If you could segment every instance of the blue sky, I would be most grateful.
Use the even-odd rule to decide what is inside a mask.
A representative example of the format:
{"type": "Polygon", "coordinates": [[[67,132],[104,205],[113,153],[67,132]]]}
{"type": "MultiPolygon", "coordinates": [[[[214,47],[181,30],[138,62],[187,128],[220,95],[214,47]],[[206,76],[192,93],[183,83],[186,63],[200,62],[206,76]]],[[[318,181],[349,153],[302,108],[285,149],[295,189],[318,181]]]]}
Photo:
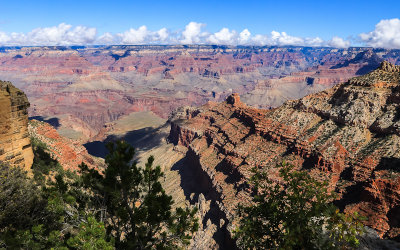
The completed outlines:
{"type": "MultiPolygon", "coordinates": [[[[359,34],[371,32],[381,20],[392,20],[400,18],[400,1],[361,1],[357,0],[337,1],[285,1],[273,0],[221,1],[213,0],[191,1],[158,1],[152,0],[132,1],[112,0],[82,1],[72,0],[68,1],[60,0],[45,1],[19,0],[1,0],[0,32],[9,37],[8,43],[17,41],[11,36],[13,32],[27,34],[37,28],[54,27],[62,23],[71,25],[70,30],[78,26],[96,29],[97,38],[108,31],[111,35],[121,34],[132,29],[136,30],[143,26],[147,26],[145,30],[155,32],[166,27],[169,35],[176,37],[168,43],[175,43],[190,22],[202,23],[201,33],[206,32],[210,34],[217,33],[223,28],[229,29],[225,36],[236,30],[236,37],[242,31],[246,29],[254,36],[258,34],[271,37],[271,31],[284,32],[287,36],[303,38],[319,38],[327,42],[334,37],[350,41],[352,45],[361,44],[359,34]]],[[[228,43],[228,39],[209,39],[205,35],[197,41],[201,43],[228,43]]],[[[151,43],[153,38],[149,37],[143,40],[137,39],[125,40],[126,42],[151,43]]],[[[397,24],[391,24],[393,29],[397,29],[397,24]]],[[[155,39],[160,43],[166,40],[155,39]]],[[[122,39],[121,37],[112,39],[122,39]]]]}

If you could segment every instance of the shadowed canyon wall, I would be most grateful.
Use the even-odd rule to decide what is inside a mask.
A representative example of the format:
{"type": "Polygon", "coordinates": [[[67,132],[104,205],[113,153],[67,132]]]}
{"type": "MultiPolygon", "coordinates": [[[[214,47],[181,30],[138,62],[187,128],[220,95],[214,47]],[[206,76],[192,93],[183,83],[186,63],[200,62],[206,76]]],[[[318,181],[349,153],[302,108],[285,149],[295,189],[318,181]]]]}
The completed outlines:
{"type": "Polygon", "coordinates": [[[238,94],[230,95],[225,102],[219,103],[211,102],[196,109],[181,109],[171,120],[170,142],[188,148],[186,158],[192,163],[186,167],[194,167],[209,178],[196,178],[196,186],[211,186],[205,195],[207,199],[218,201],[219,210],[225,214],[225,219],[229,222],[228,231],[233,230],[235,223],[235,208],[240,202],[248,203],[250,198],[248,181],[252,174],[250,170],[254,167],[268,172],[271,178],[279,182],[276,166],[283,161],[289,162],[298,168],[308,172],[317,179],[329,181],[331,189],[339,194],[336,204],[346,212],[357,211],[367,218],[366,225],[376,230],[380,236],[399,240],[400,228],[398,213],[400,204],[400,115],[400,68],[384,61],[379,68],[365,75],[353,78],[328,90],[307,96],[301,99],[287,102],[276,109],[264,110],[250,107],[241,101],[238,94]]]}

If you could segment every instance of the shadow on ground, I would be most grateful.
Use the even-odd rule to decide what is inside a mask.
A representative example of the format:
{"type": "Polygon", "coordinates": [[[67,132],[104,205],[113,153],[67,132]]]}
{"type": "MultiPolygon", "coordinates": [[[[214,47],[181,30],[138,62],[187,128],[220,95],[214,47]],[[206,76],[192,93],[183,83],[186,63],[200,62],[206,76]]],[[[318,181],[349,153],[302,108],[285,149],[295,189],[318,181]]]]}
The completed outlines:
{"type": "Polygon", "coordinates": [[[107,143],[100,141],[93,141],[82,145],[85,147],[89,154],[90,154],[97,157],[105,158],[106,154],[107,156],[108,151],[105,145],[107,143]]]}
{"type": "Polygon", "coordinates": [[[60,125],[59,119],[55,117],[47,119],[45,117],[41,116],[32,116],[34,117],[29,117],[29,120],[35,119],[36,120],[48,123],[53,126],[53,127],[57,129],[58,128],[59,128],[61,124],[60,125]]]}
{"type": "Polygon", "coordinates": [[[164,139],[168,136],[167,130],[165,129],[168,124],[165,124],[159,127],[146,127],[141,129],[130,131],[122,135],[110,135],[103,141],[95,141],[84,144],[85,147],[91,155],[98,157],[105,158],[108,152],[106,145],[109,142],[120,140],[124,140],[134,147],[138,151],[147,151],[152,149],[160,145],[164,139]]]}

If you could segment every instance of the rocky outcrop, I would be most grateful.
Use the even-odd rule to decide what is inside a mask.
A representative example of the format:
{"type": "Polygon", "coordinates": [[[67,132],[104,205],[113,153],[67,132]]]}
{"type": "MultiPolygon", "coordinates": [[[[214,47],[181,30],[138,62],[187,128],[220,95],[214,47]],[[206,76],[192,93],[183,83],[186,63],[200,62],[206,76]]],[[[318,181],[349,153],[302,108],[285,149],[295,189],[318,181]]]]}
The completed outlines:
{"type": "Polygon", "coordinates": [[[269,79],[264,79],[255,83],[254,89],[244,95],[242,95],[244,102],[254,107],[263,108],[271,108],[281,106],[285,100],[298,99],[304,96],[324,90],[340,83],[344,82],[357,75],[361,75],[367,73],[372,70],[377,68],[384,59],[371,49],[368,49],[352,55],[341,55],[337,54],[334,58],[335,53],[330,52],[322,58],[323,62],[314,65],[303,70],[290,72],[290,75],[284,75],[269,79]]]}
{"type": "Polygon", "coordinates": [[[82,162],[92,168],[103,170],[106,166],[104,160],[93,156],[89,154],[85,147],[78,141],[71,140],[60,135],[54,127],[48,123],[32,119],[29,123],[28,127],[30,136],[36,140],[46,145],[46,150],[50,153],[53,158],[57,160],[64,169],[74,171],[79,171],[79,166],[82,162]]]}
{"type": "Polygon", "coordinates": [[[27,127],[28,125],[28,114],[27,110],[30,105],[26,96],[22,91],[15,87],[9,82],[0,81],[0,161],[6,162],[13,166],[17,166],[29,171],[33,161],[33,154],[27,127]]]}
{"type": "Polygon", "coordinates": [[[209,187],[204,197],[218,202],[219,210],[228,221],[227,232],[233,230],[235,222],[235,208],[238,203],[249,202],[250,198],[248,180],[252,174],[250,170],[255,167],[267,171],[272,178],[277,175],[276,166],[284,160],[309,173],[320,180],[329,180],[330,188],[340,194],[335,204],[346,212],[358,211],[362,215],[367,217],[366,225],[376,230],[380,236],[398,240],[400,236],[399,210],[400,204],[400,114],[400,68],[384,61],[379,68],[363,76],[353,78],[328,90],[307,96],[301,99],[287,102],[279,108],[268,110],[262,110],[246,106],[237,95],[231,95],[224,103],[209,103],[201,107],[201,112],[185,119],[171,119],[171,131],[170,138],[180,138],[172,142],[188,147],[187,157],[192,163],[186,167],[196,168],[205,178],[196,178],[196,186],[209,187]]]}

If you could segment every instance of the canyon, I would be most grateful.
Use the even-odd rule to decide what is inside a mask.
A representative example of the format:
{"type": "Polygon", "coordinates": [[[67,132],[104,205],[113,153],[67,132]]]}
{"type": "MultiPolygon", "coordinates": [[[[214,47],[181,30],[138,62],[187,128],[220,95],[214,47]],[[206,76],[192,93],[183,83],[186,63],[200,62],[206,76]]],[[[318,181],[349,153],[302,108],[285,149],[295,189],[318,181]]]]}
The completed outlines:
{"type": "Polygon", "coordinates": [[[51,154],[65,169],[76,170],[81,162],[100,169],[104,168],[105,142],[122,139],[136,147],[136,159],[141,164],[151,155],[155,155],[155,164],[161,166],[165,174],[162,184],[168,194],[172,195],[175,201],[174,206],[197,206],[200,227],[190,245],[190,249],[231,249],[236,246],[231,234],[237,225],[236,206],[251,201],[249,182],[253,168],[268,172],[271,179],[279,182],[276,166],[285,161],[321,180],[328,180],[331,190],[339,194],[335,204],[346,213],[357,212],[367,217],[366,226],[373,229],[374,239],[385,238],[400,241],[400,176],[398,168],[400,164],[400,91],[400,54],[400,50],[361,48],[344,49],[297,47],[240,47],[203,45],[183,46],[140,46],[0,47],[0,79],[12,81],[18,89],[9,82],[0,82],[0,125],[3,134],[0,139],[0,160],[29,170],[33,157],[29,137],[43,142],[51,154]]]}
{"type": "Polygon", "coordinates": [[[400,51],[366,48],[350,48],[346,49],[299,47],[259,47],[253,46],[173,45],[165,46],[149,45],[147,46],[86,46],[56,47],[2,47],[0,54],[0,79],[11,81],[16,86],[25,92],[30,102],[29,116],[41,120],[52,121],[60,135],[85,142],[103,140],[104,126],[134,112],[150,111],[162,118],[167,118],[171,111],[185,105],[198,106],[210,101],[222,101],[231,93],[239,93],[246,104],[256,107],[269,109],[279,106],[286,100],[300,98],[306,95],[320,91],[377,67],[383,59],[393,63],[400,63],[400,51]]]}
{"type": "Polygon", "coordinates": [[[185,191],[205,195],[205,200],[213,204],[205,217],[219,219],[213,222],[219,226],[222,219],[220,230],[225,230],[227,239],[236,226],[237,218],[235,209],[239,203],[246,204],[250,202],[251,192],[248,181],[253,174],[251,170],[266,171],[271,179],[279,182],[277,167],[280,163],[284,162],[294,165],[297,169],[308,172],[317,179],[329,182],[330,189],[339,195],[334,203],[345,212],[357,212],[366,217],[365,225],[376,230],[380,237],[399,240],[400,234],[399,214],[400,200],[400,129],[400,117],[398,113],[400,109],[400,67],[384,61],[379,68],[365,75],[353,78],[330,89],[295,100],[285,102],[282,106],[271,110],[259,109],[247,106],[236,93],[231,95],[222,103],[210,102],[198,108],[182,108],[171,116],[170,123],[171,128],[168,140],[183,153],[182,166],[174,167],[181,175],[182,186],[185,191]]]}

